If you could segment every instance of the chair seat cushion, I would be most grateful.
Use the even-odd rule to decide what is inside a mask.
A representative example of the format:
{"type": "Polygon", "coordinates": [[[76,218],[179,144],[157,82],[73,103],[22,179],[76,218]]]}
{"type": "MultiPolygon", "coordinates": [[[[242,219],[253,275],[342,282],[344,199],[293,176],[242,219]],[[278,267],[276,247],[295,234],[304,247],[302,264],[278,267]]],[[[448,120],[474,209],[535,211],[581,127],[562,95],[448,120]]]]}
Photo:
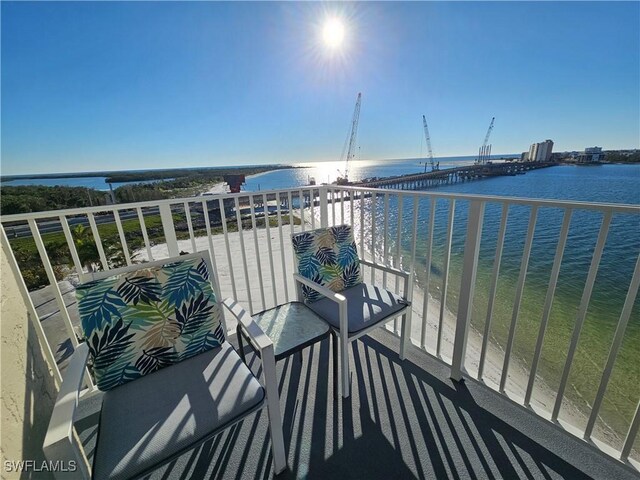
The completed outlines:
{"type": "Polygon", "coordinates": [[[259,406],[264,398],[264,389],[226,341],[219,347],[110,390],[104,394],[93,472],[93,478],[128,478],[141,474],[229,425],[237,418],[259,406]]]}
{"type": "MultiPolygon", "coordinates": [[[[348,333],[355,333],[376,324],[407,306],[408,302],[398,295],[379,287],[363,283],[338,293],[347,298],[348,316],[348,333]]],[[[316,302],[308,304],[310,308],[335,328],[340,329],[338,304],[326,297],[316,302]]]]}

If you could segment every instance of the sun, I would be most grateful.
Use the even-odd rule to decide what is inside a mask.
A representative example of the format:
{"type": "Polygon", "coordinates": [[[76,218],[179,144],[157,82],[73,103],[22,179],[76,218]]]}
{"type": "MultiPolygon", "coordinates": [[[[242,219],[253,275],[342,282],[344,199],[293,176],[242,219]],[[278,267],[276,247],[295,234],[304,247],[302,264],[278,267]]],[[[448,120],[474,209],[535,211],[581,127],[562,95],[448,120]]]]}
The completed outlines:
{"type": "Polygon", "coordinates": [[[336,18],[331,18],[326,21],[323,27],[322,35],[325,45],[330,48],[333,49],[337,48],[341,46],[344,40],[345,32],[345,28],[343,23],[340,19],[336,18]]]}

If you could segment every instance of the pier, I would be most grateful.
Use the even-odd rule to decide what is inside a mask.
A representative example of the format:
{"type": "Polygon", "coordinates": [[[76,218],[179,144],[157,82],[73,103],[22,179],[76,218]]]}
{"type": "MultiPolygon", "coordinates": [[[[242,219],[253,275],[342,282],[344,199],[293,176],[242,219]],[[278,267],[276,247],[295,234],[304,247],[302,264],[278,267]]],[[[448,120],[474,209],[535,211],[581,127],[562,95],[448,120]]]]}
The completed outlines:
{"type": "Polygon", "coordinates": [[[436,170],[430,172],[404,175],[391,177],[367,179],[359,182],[353,182],[351,186],[407,190],[414,190],[435,187],[442,185],[468,181],[497,176],[513,176],[526,173],[526,171],[550,167],[558,164],[554,162],[504,162],[462,166],[448,169],[436,170]]]}

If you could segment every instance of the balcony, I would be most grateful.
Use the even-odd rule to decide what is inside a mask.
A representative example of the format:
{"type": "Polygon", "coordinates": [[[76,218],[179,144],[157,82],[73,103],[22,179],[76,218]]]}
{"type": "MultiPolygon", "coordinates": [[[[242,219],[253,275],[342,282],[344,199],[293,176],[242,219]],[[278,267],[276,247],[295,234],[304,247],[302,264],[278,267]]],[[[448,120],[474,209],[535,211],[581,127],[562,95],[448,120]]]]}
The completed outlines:
{"type": "MultiPolygon", "coordinates": [[[[301,363],[293,357],[278,364],[285,435],[290,469],[284,477],[336,478],[635,478],[640,460],[636,438],[640,424],[637,332],[640,267],[637,250],[624,245],[620,232],[638,226],[640,207],[329,186],[249,194],[245,193],[18,215],[3,218],[3,245],[27,305],[37,337],[57,383],[78,340],[74,286],[90,268],[104,269],[206,249],[212,253],[223,296],[236,298],[254,313],[295,299],[291,233],[344,222],[353,225],[360,254],[375,263],[392,265],[411,273],[413,347],[404,362],[397,357],[397,323],[353,344],[352,397],[338,400],[332,387],[329,342],[306,350],[301,363]],[[605,330],[593,323],[604,308],[598,303],[607,290],[606,273],[615,270],[617,292],[605,307],[615,319],[605,330]]],[[[151,478],[262,477],[272,473],[265,414],[258,414],[157,471],[151,478]]],[[[95,440],[100,393],[89,386],[83,398],[76,429],[90,457],[95,440]]],[[[365,269],[365,278],[391,289],[399,287],[390,280],[365,269]]],[[[254,371],[260,365],[249,355],[254,371]]]]}

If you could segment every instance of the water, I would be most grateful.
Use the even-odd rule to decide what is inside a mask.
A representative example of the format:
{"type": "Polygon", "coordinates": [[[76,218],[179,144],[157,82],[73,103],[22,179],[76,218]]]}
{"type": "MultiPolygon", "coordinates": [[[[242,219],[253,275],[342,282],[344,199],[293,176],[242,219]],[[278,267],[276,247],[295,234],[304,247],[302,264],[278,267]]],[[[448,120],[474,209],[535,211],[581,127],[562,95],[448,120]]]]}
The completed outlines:
{"type": "MultiPolygon", "coordinates": [[[[82,187],[94,189],[100,191],[109,191],[109,184],[106,183],[106,177],[101,176],[95,177],[74,177],[52,178],[26,179],[20,179],[4,181],[0,184],[3,186],[20,186],[31,185],[54,186],[82,187]]],[[[113,189],[132,183],[139,183],[144,184],[157,182],[161,180],[148,180],[146,181],[124,182],[112,182],[113,189]]]]}
{"type": "MultiPolygon", "coordinates": [[[[317,184],[333,182],[344,173],[344,162],[318,162],[311,164],[302,163],[298,165],[308,168],[301,168],[269,172],[247,177],[245,189],[249,191],[280,189],[308,185],[310,176],[314,178],[317,184]]],[[[383,161],[364,161],[350,162],[348,176],[350,180],[357,181],[367,178],[392,176],[420,172],[424,171],[424,164],[419,163],[425,159],[407,159],[403,160],[383,161]]],[[[442,169],[465,165],[473,164],[475,157],[471,156],[451,157],[437,158],[442,169]]]]}
{"type": "MultiPolygon", "coordinates": [[[[640,249],[640,219],[638,215],[618,214],[613,218],[565,394],[574,404],[588,415],[595,396],[640,249]]],[[[433,191],[443,192],[611,203],[640,204],[640,165],[604,165],[591,167],[560,166],[528,172],[524,175],[499,177],[438,187],[433,191]]],[[[538,373],[552,390],[557,390],[603,214],[577,210],[573,215],[544,343],[538,373]]],[[[517,323],[513,355],[528,368],[531,363],[563,216],[561,209],[539,209],[522,301],[517,323]]],[[[620,448],[640,396],[640,296],[635,303],[622,347],[615,365],[602,408],[599,423],[604,422],[620,436],[614,445],[620,448]]],[[[509,213],[491,329],[491,340],[503,349],[506,345],[530,212],[530,207],[512,206],[509,213]]],[[[471,327],[480,332],[484,331],[488,297],[502,205],[490,204],[486,207],[471,327]]],[[[309,175],[319,183],[335,181],[342,163],[317,164],[312,168],[271,172],[248,178],[246,190],[267,190],[307,185],[309,175]]],[[[449,283],[446,305],[454,314],[457,308],[468,205],[464,202],[457,202],[455,209],[449,283]]],[[[440,300],[449,203],[441,199],[436,205],[434,240],[429,293],[440,300]]],[[[418,172],[423,170],[417,159],[398,162],[353,162],[349,174],[351,180],[418,172]]],[[[426,278],[425,250],[429,220],[429,199],[422,199],[418,221],[417,279],[424,286],[426,278]]],[[[403,207],[401,252],[409,256],[413,210],[412,201],[406,201],[403,207]]],[[[399,211],[396,198],[391,195],[389,205],[389,251],[394,253],[399,211]]],[[[381,256],[383,243],[383,201],[380,197],[376,203],[376,253],[381,256]]],[[[441,159],[441,168],[472,163],[473,157],[441,159]]],[[[365,240],[371,243],[371,226],[365,223],[365,240]]],[[[366,201],[366,218],[370,218],[371,202],[366,201]]],[[[359,222],[359,211],[354,211],[355,224],[359,222]]]]}

